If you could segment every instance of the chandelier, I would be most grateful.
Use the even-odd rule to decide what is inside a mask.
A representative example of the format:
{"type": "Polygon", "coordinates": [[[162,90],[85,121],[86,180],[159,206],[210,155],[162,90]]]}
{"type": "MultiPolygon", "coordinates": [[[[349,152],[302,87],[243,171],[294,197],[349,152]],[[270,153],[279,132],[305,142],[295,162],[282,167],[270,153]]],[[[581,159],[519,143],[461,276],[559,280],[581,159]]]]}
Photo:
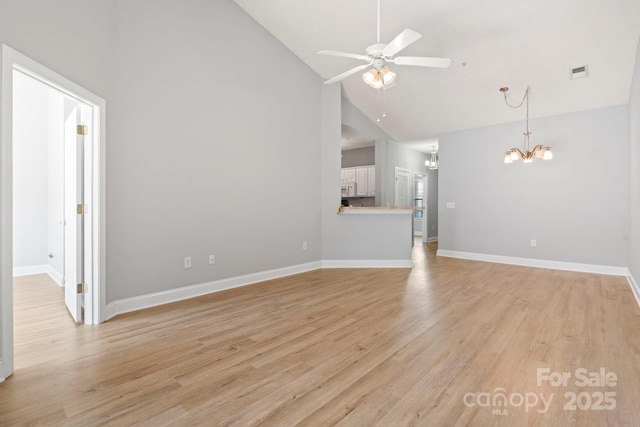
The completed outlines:
{"type": "Polygon", "coordinates": [[[431,150],[430,157],[429,159],[425,161],[425,166],[430,170],[437,170],[439,166],[439,161],[437,153],[435,150],[435,147],[432,147],[431,150]]]}
{"type": "Polygon", "coordinates": [[[526,130],[524,133],[523,149],[515,148],[510,149],[505,153],[504,163],[511,163],[521,158],[526,163],[531,163],[534,158],[541,158],[544,160],[549,160],[553,158],[551,148],[541,145],[537,145],[530,149],[530,137],[531,133],[529,130],[529,97],[528,99],[529,86],[526,90],[523,99],[520,104],[515,106],[510,104],[508,101],[507,96],[508,87],[503,87],[499,89],[503,94],[506,105],[514,109],[521,107],[526,100],[526,130]]]}

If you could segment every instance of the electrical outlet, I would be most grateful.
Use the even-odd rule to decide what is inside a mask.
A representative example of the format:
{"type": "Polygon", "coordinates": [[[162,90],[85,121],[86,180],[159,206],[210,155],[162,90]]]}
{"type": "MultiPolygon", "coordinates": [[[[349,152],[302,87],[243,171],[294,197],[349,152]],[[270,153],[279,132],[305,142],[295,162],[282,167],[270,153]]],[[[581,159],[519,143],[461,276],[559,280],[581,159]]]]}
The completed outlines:
{"type": "Polygon", "coordinates": [[[303,251],[307,251],[308,249],[308,244],[305,240],[302,244],[302,249],[303,251]]]}
{"type": "Polygon", "coordinates": [[[213,254],[209,256],[209,264],[212,265],[215,263],[215,254],[214,256],[213,254]]]}
{"type": "Polygon", "coordinates": [[[192,258],[190,257],[185,257],[184,260],[184,268],[191,268],[192,266],[192,258]]]}
{"type": "Polygon", "coordinates": [[[531,247],[536,247],[537,243],[535,239],[531,239],[530,244],[531,247]]]}
{"type": "Polygon", "coordinates": [[[455,202],[446,202],[446,208],[450,209],[454,209],[455,207],[455,202]]]}

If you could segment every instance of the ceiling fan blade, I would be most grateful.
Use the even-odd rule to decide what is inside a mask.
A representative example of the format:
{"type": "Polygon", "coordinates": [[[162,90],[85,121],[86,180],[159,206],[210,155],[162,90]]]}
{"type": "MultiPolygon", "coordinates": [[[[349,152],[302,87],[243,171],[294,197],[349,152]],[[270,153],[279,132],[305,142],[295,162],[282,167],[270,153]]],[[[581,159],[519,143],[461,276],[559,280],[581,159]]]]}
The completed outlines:
{"type": "Polygon", "coordinates": [[[408,29],[406,29],[402,32],[385,47],[382,52],[385,57],[390,58],[400,51],[416,41],[423,36],[415,31],[408,29]]]}
{"type": "Polygon", "coordinates": [[[374,62],[369,62],[369,63],[353,68],[328,80],[323,83],[325,84],[331,84],[347,77],[372,65],[373,63],[374,62]]]}
{"type": "Polygon", "coordinates": [[[397,57],[390,61],[398,65],[407,65],[429,67],[442,68],[448,68],[452,60],[449,58],[419,57],[397,57]]]}
{"type": "Polygon", "coordinates": [[[318,54],[334,56],[352,58],[368,61],[372,60],[368,56],[359,54],[347,53],[343,52],[326,50],[323,50],[318,52],[318,54]]]}

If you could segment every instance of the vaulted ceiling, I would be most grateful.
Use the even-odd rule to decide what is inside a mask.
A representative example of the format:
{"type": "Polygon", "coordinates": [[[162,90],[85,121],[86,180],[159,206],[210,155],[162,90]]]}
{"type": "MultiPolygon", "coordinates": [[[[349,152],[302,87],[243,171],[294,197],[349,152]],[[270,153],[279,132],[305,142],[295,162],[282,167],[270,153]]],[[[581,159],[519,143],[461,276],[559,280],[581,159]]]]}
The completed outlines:
{"type": "MultiPolygon", "coordinates": [[[[395,87],[380,92],[364,84],[360,71],[342,81],[343,95],[373,122],[385,112],[378,125],[397,141],[413,141],[418,145],[443,133],[524,119],[524,111],[506,108],[499,88],[508,85],[513,102],[518,104],[528,84],[530,88],[530,116],[534,118],[627,103],[640,31],[640,0],[401,0],[381,0],[381,43],[387,43],[403,30],[409,28],[423,35],[397,56],[449,57],[453,61],[447,70],[389,64],[397,74],[395,87]],[[570,69],[588,65],[588,78],[570,80],[570,69]]],[[[363,54],[366,47],[376,42],[377,0],[233,0],[323,78],[330,78],[363,63],[355,59],[317,55],[323,49],[363,54]]]]}

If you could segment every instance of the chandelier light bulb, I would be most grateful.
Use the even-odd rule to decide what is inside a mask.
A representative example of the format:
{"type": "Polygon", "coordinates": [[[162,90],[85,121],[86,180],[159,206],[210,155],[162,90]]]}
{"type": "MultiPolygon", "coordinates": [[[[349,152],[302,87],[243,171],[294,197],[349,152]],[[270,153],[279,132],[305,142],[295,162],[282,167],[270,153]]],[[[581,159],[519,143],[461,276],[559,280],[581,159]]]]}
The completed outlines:
{"type": "Polygon", "coordinates": [[[546,148],[544,152],[543,159],[544,160],[549,160],[553,158],[552,152],[551,152],[550,148],[546,148]]]}

